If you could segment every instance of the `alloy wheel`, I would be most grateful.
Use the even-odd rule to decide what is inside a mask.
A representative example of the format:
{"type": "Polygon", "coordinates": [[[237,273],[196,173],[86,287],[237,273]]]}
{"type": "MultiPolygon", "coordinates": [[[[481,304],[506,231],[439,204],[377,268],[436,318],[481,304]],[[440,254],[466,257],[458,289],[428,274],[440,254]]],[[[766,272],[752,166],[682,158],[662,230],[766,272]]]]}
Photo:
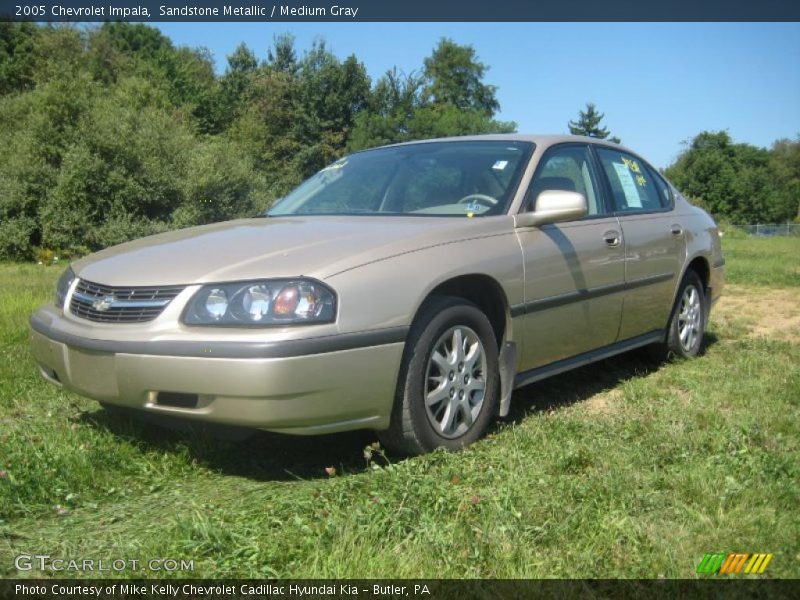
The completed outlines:
{"type": "Polygon", "coordinates": [[[466,433],[477,419],[483,405],[486,392],[486,355],[481,341],[476,332],[467,326],[456,325],[444,332],[435,344],[428,360],[425,381],[425,405],[428,418],[438,434],[447,438],[457,438],[466,433]]]}
{"type": "Polygon", "coordinates": [[[681,347],[688,352],[693,349],[700,333],[702,324],[702,308],[699,291],[694,285],[688,285],[684,290],[681,300],[678,316],[678,331],[681,347]]]}

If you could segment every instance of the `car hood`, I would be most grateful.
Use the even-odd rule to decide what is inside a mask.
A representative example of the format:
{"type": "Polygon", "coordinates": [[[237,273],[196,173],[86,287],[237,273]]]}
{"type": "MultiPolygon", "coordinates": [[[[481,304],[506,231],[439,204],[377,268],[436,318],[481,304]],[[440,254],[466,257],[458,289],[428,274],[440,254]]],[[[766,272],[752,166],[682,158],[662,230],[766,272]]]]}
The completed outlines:
{"type": "Polygon", "coordinates": [[[86,280],[111,286],[140,286],[190,284],[272,277],[292,277],[305,276],[323,279],[342,271],[400,254],[466,239],[510,232],[513,220],[509,216],[472,218],[332,216],[312,216],[245,219],[185,229],[147,237],[103,250],[74,262],[73,267],[77,275],[86,280]]]}

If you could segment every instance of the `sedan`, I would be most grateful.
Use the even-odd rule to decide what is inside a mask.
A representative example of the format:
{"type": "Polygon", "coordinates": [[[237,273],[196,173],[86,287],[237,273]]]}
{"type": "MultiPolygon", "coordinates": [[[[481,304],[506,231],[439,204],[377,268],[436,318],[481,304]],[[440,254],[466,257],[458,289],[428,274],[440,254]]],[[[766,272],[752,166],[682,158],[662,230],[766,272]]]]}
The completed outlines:
{"type": "Polygon", "coordinates": [[[496,417],[508,415],[514,388],[636,348],[652,345],[679,357],[695,357],[701,350],[710,308],[723,289],[724,265],[716,223],[702,210],[690,204],[660,173],[633,151],[604,140],[571,136],[492,135],[442,139],[388,146],[348,155],[312,176],[261,216],[164,233],[109,248],[74,262],[58,279],[54,301],[31,316],[32,351],[44,379],[106,404],[189,419],[295,434],[318,434],[372,428],[388,450],[417,455],[437,448],[457,449],[478,439],[496,417]]]}

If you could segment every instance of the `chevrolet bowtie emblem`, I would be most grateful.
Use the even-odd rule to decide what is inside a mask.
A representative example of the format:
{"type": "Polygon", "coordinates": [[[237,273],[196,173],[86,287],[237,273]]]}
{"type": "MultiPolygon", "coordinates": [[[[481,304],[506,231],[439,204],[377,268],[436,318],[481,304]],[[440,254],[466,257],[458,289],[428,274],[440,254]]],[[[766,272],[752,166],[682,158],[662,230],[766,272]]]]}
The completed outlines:
{"type": "Polygon", "coordinates": [[[94,301],[92,305],[93,309],[100,312],[104,312],[110,309],[116,298],[112,295],[108,295],[98,299],[94,301]]]}

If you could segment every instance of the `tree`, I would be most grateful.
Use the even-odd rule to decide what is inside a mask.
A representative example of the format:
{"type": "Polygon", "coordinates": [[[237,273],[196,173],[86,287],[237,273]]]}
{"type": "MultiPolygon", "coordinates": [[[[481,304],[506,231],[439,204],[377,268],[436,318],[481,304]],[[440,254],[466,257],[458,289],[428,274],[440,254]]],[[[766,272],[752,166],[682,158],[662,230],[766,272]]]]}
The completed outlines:
{"type": "Polygon", "coordinates": [[[770,155],[770,170],[773,174],[779,191],[779,202],[787,217],[794,210],[796,219],[800,223],[800,134],[795,140],[783,139],[777,141],[773,144],[770,155]]]}
{"type": "Polygon", "coordinates": [[[298,63],[296,53],[294,49],[294,36],[288,33],[275,36],[274,41],[274,48],[268,49],[267,63],[269,67],[277,71],[295,75],[298,69],[298,63]]]}
{"type": "Polygon", "coordinates": [[[600,124],[605,115],[598,112],[594,103],[589,102],[586,106],[586,111],[580,110],[577,121],[569,121],[568,126],[571,134],[593,137],[601,139],[606,139],[615,143],[621,143],[620,139],[616,137],[609,137],[610,133],[606,127],[601,127],[600,124]]]}
{"type": "Polygon", "coordinates": [[[242,43],[227,58],[228,66],[221,80],[222,89],[231,109],[238,108],[238,105],[246,99],[245,97],[258,66],[258,62],[254,53],[246,44],[242,43]]]}
{"type": "Polygon", "coordinates": [[[245,44],[241,42],[227,59],[228,65],[224,74],[220,79],[216,100],[216,106],[213,112],[217,118],[212,132],[224,131],[245,108],[250,100],[251,86],[258,70],[258,61],[252,50],[245,44]]]}
{"type": "Polygon", "coordinates": [[[794,153],[791,143],[785,145],[777,142],[778,153],[748,144],[734,143],[727,131],[712,132],[704,131],[693,138],[674,163],[664,172],[682,192],[699,203],[716,217],[727,219],[735,224],[782,222],[794,218],[797,213],[797,197],[792,187],[792,174],[791,160],[785,160],[794,153]]]}
{"type": "Polygon", "coordinates": [[[30,89],[34,83],[33,75],[35,64],[34,50],[37,40],[38,29],[35,24],[26,22],[20,23],[0,22],[0,95],[30,89]]]}
{"type": "Polygon", "coordinates": [[[482,80],[488,68],[482,63],[478,61],[474,48],[467,45],[460,45],[446,38],[442,38],[430,57],[424,59],[424,75],[426,79],[424,94],[432,104],[440,105],[447,104],[462,110],[475,110],[491,118],[500,107],[496,97],[496,86],[484,84],[482,80]]]}
{"type": "Polygon", "coordinates": [[[266,174],[267,182],[276,195],[282,195],[303,179],[343,155],[356,124],[357,115],[365,110],[370,97],[370,81],[364,66],[354,55],[342,61],[329,51],[323,41],[318,41],[297,61],[291,36],[279,36],[275,41],[275,48],[268,51],[267,61],[254,72],[243,108],[231,126],[230,132],[266,174]]]}
{"type": "Polygon", "coordinates": [[[298,82],[296,78],[283,72],[266,69],[257,73],[252,85],[252,100],[232,124],[227,134],[235,143],[239,151],[249,157],[264,176],[267,185],[275,197],[281,196],[303,179],[294,162],[303,148],[295,130],[298,96],[298,82]]]}
{"type": "Polygon", "coordinates": [[[422,104],[421,97],[423,78],[413,73],[407,75],[393,68],[379,79],[369,95],[366,108],[357,115],[354,130],[348,144],[349,150],[355,150],[384,145],[408,139],[410,134],[409,124],[422,104]]]}
{"type": "Polygon", "coordinates": [[[301,143],[302,150],[295,159],[300,172],[305,178],[342,155],[355,125],[356,117],[368,104],[371,83],[364,64],[353,55],[341,61],[327,49],[324,41],[317,41],[301,60],[298,75],[298,103],[294,117],[293,133],[301,143]]]}
{"type": "Polygon", "coordinates": [[[408,140],[486,133],[509,133],[516,130],[516,123],[495,120],[494,115],[499,106],[495,96],[496,88],[481,81],[488,67],[478,61],[473,48],[456,44],[450,40],[442,39],[431,55],[424,62],[424,69],[421,75],[400,73],[395,69],[388,71],[376,84],[371,93],[366,109],[359,114],[348,147],[350,151],[408,140]]]}

